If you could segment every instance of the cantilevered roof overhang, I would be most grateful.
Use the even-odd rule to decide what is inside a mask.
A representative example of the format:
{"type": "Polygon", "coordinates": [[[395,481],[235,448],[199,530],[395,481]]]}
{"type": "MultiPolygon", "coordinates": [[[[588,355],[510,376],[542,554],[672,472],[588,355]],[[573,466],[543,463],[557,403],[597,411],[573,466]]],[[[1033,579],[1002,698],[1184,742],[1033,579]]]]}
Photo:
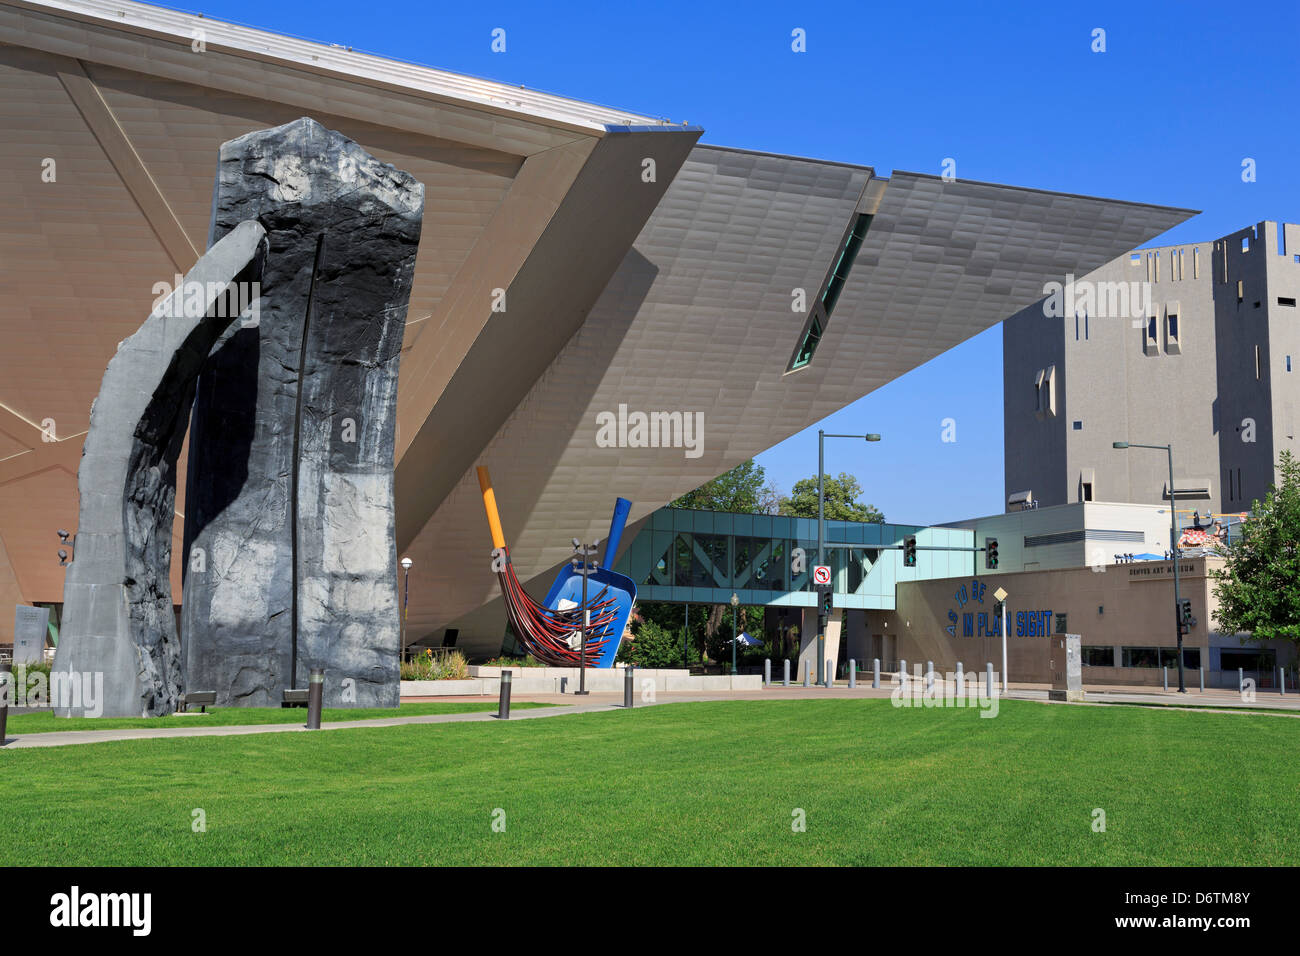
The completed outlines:
{"type": "MultiPolygon", "coordinates": [[[[482,461],[490,466],[517,574],[543,594],[555,570],[568,556],[570,538],[601,539],[616,494],[633,500],[632,522],[1040,299],[1044,282],[1086,272],[1180,223],[1195,211],[898,172],[886,180],[874,177],[870,168],[697,145],[581,329],[490,442],[482,461]],[[596,444],[596,416],[619,410],[701,413],[704,439],[697,458],[680,448],[607,448],[596,444]],[[810,363],[791,373],[788,361],[856,217],[867,210],[874,216],[810,363]],[[792,311],[792,293],[805,290],[806,311],[792,311]]],[[[487,557],[490,550],[473,470],[469,468],[412,543],[411,638],[451,625],[470,653],[497,653],[504,620],[487,557]],[[477,559],[447,561],[449,553],[477,559]]]]}

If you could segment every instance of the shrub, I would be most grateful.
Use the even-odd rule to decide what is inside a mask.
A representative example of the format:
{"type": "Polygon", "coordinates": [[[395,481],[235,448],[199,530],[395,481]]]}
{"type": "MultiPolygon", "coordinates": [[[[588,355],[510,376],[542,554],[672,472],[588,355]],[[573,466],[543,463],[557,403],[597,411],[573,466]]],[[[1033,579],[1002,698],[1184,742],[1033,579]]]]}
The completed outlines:
{"type": "Polygon", "coordinates": [[[469,676],[467,660],[459,650],[443,655],[434,655],[430,652],[401,664],[401,680],[449,680],[464,679],[469,676]]]}
{"type": "MultiPolygon", "coordinates": [[[[633,640],[629,643],[625,641],[621,647],[618,656],[619,661],[649,668],[682,667],[682,636],[680,631],[672,631],[646,619],[635,628],[633,640]]],[[[698,661],[698,650],[694,656],[698,661]]]]}
{"type": "Polygon", "coordinates": [[[488,666],[511,667],[545,667],[546,665],[530,656],[520,657],[501,656],[485,662],[488,666]]]}

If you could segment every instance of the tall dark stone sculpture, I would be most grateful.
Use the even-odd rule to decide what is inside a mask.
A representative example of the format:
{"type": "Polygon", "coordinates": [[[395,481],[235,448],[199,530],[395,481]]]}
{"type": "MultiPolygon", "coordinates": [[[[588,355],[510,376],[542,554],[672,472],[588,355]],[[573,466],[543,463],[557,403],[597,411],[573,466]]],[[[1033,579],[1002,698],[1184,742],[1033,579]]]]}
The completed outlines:
{"type": "Polygon", "coordinates": [[[224,234],[185,276],[184,284],[161,302],[137,332],[121,343],[109,363],[92,410],[78,475],[80,502],[74,559],[66,572],[62,631],[51,678],[51,704],[60,716],[152,716],[173,713],[181,683],[180,655],[169,579],[178,458],[199,371],[217,339],[239,320],[243,289],[257,281],[265,248],[265,230],[255,222],[242,222],[224,234]]]}
{"type": "Polygon", "coordinates": [[[202,373],[193,410],[187,490],[182,636],[186,686],[192,691],[216,691],[219,705],[278,706],[287,687],[305,688],[310,667],[325,667],[325,707],[397,706],[399,699],[399,627],[392,480],[398,362],[422,221],[423,186],[410,175],[378,161],[349,139],[306,118],[230,141],[221,147],[211,240],[218,241],[243,220],[254,219],[266,228],[270,249],[262,276],[259,326],[234,332],[216,345],[202,373]]]}

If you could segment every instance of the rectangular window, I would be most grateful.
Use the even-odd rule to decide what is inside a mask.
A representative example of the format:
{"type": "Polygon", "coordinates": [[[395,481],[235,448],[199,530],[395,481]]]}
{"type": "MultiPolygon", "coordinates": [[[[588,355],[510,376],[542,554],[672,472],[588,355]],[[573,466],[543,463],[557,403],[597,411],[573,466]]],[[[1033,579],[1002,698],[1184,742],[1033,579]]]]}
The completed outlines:
{"type": "Polygon", "coordinates": [[[1257,343],[1254,348],[1255,364],[1255,376],[1258,382],[1261,378],[1262,371],[1261,358],[1261,352],[1260,347],[1257,343]]]}
{"type": "Polygon", "coordinates": [[[1092,485],[1090,482],[1084,482],[1081,487],[1081,501],[1090,502],[1093,500],[1092,485]]]}
{"type": "Polygon", "coordinates": [[[1081,420],[1074,420],[1073,423],[1073,430],[1082,430],[1083,424],[1081,420]]]}
{"type": "Polygon", "coordinates": [[[1159,650],[1154,647],[1122,647],[1122,667],[1158,667],[1159,650]]]}
{"type": "Polygon", "coordinates": [[[1244,280],[1238,280],[1237,285],[1237,293],[1236,298],[1239,305],[1244,301],[1244,280]]]}
{"type": "Polygon", "coordinates": [[[1296,307],[1297,300],[1293,297],[1278,297],[1277,301],[1278,305],[1292,308],[1296,307]]]}
{"type": "MultiPolygon", "coordinates": [[[[1292,371],[1291,355],[1286,355],[1286,370],[1288,373],[1292,371]]],[[[824,478],[823,483],[824,485],[824,478]]]]}
{"type": "Polygon", "coordinates": [[[1200,271],[1199,252],[1199,247],[1194,247],[1193,252],[1193,269],[1194,279],[1199,278],[1200,271]]]}
{"type": "Polygon", "coordinates": [[[1083,666],[1098,667],[1115,667],[1115,655],[1113,647],[1093,647],[1083,646],[1081,650],[1081,662],[1083,666]]]}

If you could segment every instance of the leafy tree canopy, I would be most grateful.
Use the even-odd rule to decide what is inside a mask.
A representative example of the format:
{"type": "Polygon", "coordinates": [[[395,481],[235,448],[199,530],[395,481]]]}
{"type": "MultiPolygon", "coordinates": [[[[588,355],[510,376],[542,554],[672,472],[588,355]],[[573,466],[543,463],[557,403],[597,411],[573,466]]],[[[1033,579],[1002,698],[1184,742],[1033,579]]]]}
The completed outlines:
{"type": "Polygon", "coordinates": [[[1289,451],[1282,451],[1279,462],[1280,482],[1272,487],[1263,503],[1254,501],[1251,516],[1241,526],[1241,535],[1229,549],[1220,549],[1226,560],[1224,568],[1215,572],[1215,593],[1219,603],[1217,617],[1220,629],[1231,632],[1249,632],[1255,640],[1287,639],[1300,644],[1300,464],[1289,451]]]}
{"type": "Polygon", "coordinates": [[[717,478],[671,502],[670,507],[699,510],[721,511],[746,514],[775,514],[778,498],[774,485],[767,481],[764,469],[750,459],[717,478]]]}
{"type": "MultiPolygon", "coordinates": [[[[883,514],[872,505],[857,501],[863,492],[858,479],[842,471],[837,477],[823,475],[824,495],[824,512],[826,520],[844,520],[883,523],[885,519],[883,514]]],[[[779,514],[816,519],[818,515],[817,480],[815,476],[795,482],[790,496],[780,499],[779,514]]]]}

